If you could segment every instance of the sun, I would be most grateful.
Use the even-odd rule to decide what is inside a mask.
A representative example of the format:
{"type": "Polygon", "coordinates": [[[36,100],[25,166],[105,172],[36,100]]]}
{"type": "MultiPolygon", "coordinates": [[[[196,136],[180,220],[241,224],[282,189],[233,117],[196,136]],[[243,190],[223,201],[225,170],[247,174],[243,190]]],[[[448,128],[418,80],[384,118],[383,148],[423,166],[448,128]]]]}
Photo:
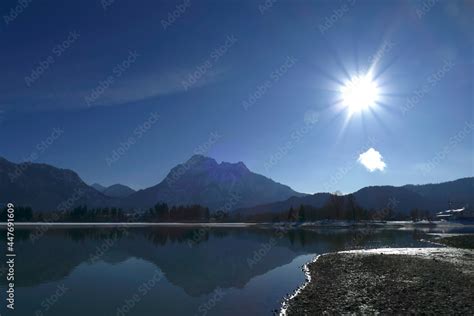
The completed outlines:
{"type": "Polygon", "coordinates": [[[379,90],[376,82],[372,80],[369,75],[364,75],[362,76],[358,76],[352,77],[350,81],[345,84],[341,89],[342,99],[343,105],[346,106],[351,113],[358,112],[371,107],[375,105],[378,100],[379,96],[379,90]]]}

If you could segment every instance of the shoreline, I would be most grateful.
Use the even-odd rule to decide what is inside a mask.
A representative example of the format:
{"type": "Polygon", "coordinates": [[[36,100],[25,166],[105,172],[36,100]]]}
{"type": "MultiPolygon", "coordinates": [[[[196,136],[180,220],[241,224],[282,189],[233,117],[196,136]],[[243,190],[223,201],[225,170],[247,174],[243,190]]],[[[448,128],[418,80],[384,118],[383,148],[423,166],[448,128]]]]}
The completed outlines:
{"type": "MultiPolygon", "coordinates": [[[[54,227],[65,227],[69,228],[78,227],[220,227],[225,228],[240,227],[281,228],[285,229],[292,228],[308,229],[315,228],[329,228],[352,229],[378,228],[383,229],[396,229],[405,230],[441,227],[453,228],[456,227],[474,227],[474,223],[442,222],[418,222],[414,223],[410,221],[394,221],[390,222],[370,221],[353,222],[347,221],[319,221],[317,222],[306,222],[302,223],[294,222],[283,222],[273,223],[265,222],[261,223],[255,222],[152,222],[154,223],[146,222],[15,222],[15,226],[22,227],[51,226],[54,227]]],[[[0,222],[0,228],[7,226],[7,222],[0,222]]]]}
{"type": "Polygon", "coordinates": [[[433,247],[431,248],[384,248],[364,250],[351,250],[319,255],[303,266],[306,280],[294,293],[284,299],[279,312],[279,316],[320,314],[326,312],[334,314],[412,313],[465,313],[474,310],[472,292],[469,288],[474,289],[474,250],[446,247],[433,247]],[[443,302],[443,296],[452,303],[443,302]],[[416,301],[419,305],[413,305],[411,301],[416,301]],[[392,282],[389,286],[386,282],[392,282]],[[456,305],[455,310],[452,304],[456,305]]]}
{"type": "MultiPolygon", "coordinates": [[[[178,222],[174,223],[170,222],[164,223],[128,222],[118,222],[114,223],[104,222],[89,222],[85,223],[63,222],[15,222],[15,226],[24,227],[34,227],[41,226],[56,227],[60,228],[63,227],[67,228],[100,227],[221,227],[225,228],[240,227],[251,227],[259,224],[254,223],[180,223],[178,222]]],[[[0,227],[6,227],[7,223],[4,222],[0,223],[0,227]]]]}

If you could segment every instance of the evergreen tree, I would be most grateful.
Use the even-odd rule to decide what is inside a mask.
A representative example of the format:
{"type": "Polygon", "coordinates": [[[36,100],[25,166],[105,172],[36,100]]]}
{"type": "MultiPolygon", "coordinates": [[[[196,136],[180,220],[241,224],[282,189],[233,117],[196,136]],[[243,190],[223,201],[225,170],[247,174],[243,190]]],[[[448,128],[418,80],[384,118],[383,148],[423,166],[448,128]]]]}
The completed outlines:
{"type": "Polygon", "coordinates": [[[295,217],[295,212],[292,206],[291,206],[289,211],[288,212],[288,216],[287,220],[290,221],[290,222],[295,220],[296,216],[295,217]]]}
{"type": "Polygon", "coordinates": [[[299,222],[305,222],[306,220],[305,207],[304,209],[303,205],[300,205],[300,207],[298,213],[298,218],[299,222]]]}

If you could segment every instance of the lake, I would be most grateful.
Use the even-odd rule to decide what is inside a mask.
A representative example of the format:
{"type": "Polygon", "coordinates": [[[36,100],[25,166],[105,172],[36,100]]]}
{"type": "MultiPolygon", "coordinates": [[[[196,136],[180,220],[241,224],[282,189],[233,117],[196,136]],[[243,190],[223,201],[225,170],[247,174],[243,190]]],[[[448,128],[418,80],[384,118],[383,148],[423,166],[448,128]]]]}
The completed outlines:
{"type": "MultiPolygon", "coordinates": [[[[294,229],[290,230],[255,228],[195,228],[165,227],[133,228],[52,228],[45,230],[16,228],[15,314],[5,309],[5,296],[6,284],[4,259],[0,267],[2,275],[0,283],[2,298],[0,310],[3,315],[185,315],[271,315],[273,310],[278,309],[283,298],[305,281],[301,266],[312,259],[317,254],[355,248],[394,247],[422,247],[431,245],[418,240],[424,235],[419,230],[326,229],[310,230],[294,229]]],[[[5,254],[5,242],[1,246],[5,254]]],[[[454,229],[446,232],[458,232],[454,229]]]]}

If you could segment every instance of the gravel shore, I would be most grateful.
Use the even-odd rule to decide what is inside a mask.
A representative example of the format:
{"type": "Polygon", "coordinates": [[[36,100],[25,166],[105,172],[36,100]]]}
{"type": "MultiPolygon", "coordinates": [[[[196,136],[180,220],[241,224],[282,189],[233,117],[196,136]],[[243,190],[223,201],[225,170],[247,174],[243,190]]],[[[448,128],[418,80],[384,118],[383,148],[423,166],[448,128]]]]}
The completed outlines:
{"type": "Polygon", "coordinates": [[[322,255],[315,261],[306,266],[308,281],[296,294],[284,303],[280,315],[356,314],[360,315],[371,314],[441,314],[474,315],[474,251],[449,248],[421,248],[413,249],[405,248],[403,249],[379,249],[367,251],[353,251],[322,255]]]}

